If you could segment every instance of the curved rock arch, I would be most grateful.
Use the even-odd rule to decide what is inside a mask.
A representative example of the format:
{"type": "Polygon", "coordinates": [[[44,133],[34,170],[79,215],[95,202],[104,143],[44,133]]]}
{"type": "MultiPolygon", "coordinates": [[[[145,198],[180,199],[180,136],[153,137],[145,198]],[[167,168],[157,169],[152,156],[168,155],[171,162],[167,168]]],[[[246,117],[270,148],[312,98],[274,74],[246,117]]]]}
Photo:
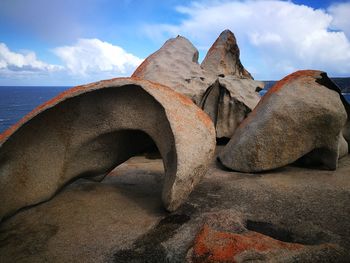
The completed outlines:
{"type": "Polygon", "coordinates": [[[61,94],[36,109],[22,119],[19,123],[0,135],[0,199],[2,203],[0,210],[0,218],[10,215],[20,209],[49,199],[67,183],[77,178],[106,174],[114,168],[150,145],[154,141],[162,155],[165,173],[162,195],[162,200],[167,210],[173,211],[183,202],[204,174],[213,155],[215,146],[215,132],[210,118],[188,99],[164,86],[135,78],[119,78],[76,87],[61,94]]]}

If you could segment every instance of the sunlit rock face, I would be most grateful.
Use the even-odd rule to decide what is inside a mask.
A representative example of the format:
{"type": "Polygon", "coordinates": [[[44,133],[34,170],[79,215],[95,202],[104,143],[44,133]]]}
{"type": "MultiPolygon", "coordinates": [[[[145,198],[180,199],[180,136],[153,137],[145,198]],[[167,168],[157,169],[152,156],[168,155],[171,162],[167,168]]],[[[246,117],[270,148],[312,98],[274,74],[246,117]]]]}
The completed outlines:
{"type": "Polygon", "coordinates": [[[304,157],[299,161],[311,164],[322,164],[328,169],[334,170],[337,166],[338,159],[348,153],[348,146],[343,137],[342,130],[347,120],[347,114],[339,90],[336,90],[325,73],[320,71],[307,70],[296,72],[286,77],[274,85],[262,99],[256,107],[240,125],[227,145],[219,156],[220,161],[227,167],[234,170],[245,172],[256,172],[268,170],[284,166],[304,157]]]}
{"type": "Polygon", "coordinates": [[[146,58],[144,62],[136,69],[132,76],[160,83],[165,85],[176,91],[181,93],[191,98],[194,102],[199,103],[205,91],[211,83],[215,80],[213,76],[207,74],[198,63],[198,51],[189,40],[181,36],[177,36],[166,41],[160,49],[146,58]]]}
{"type": "Polygon", "coordinates": [[[214,152],[215,144],[215,130],[208,116],[189,99],[165,86],[147,81],[128,78],[122,78],[98,82],[74,88],[63,93],[34,110],[17,124],[0,136],[0,218],[7,216],[22,208],[48,200],[60,189],[77,178],[105,175],[121,163],[155,143],[163,159],[165,174],[162,193],[162,200],[166,209],[172,211],[182,204],[204,174],[214,152]]]}

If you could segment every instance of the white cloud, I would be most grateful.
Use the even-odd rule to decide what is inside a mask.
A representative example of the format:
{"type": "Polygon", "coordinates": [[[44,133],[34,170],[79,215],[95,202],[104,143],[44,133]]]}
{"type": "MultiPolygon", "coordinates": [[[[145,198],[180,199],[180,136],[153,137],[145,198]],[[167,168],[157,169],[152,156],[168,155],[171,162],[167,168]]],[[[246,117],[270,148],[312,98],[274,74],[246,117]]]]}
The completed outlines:
{"type": "Polygon", "coordinates": [[[122,48],[97,39],[79,39],[74,45],[57,47],[52,50],[62,61],[62,65],[56,65],[50,64],[38,59],[33,51],[28,51],[19,53],[10,50],[5,43],[0,43],[0,84],[5,85],[12,83],[26,85],[30,84],[51,85],[75,85],[121,76],[129,76],[143,60],[126,51],[122,48]]]}
{"type": "Polygon", "coordinates": [[[350,18],[349,20],[350,14],[350,2],[346,3],[337,3],[332,5],[328,8],[328,12],[331,14],[333,19],[331,23],[332,28],[343,31],[347,36],[349,40],[350,36],[350,18]]]}
{"type": "Polygon", "coordinates": [[[109,76],[114,77],[122,75],[126,76],[130,75],[133,71],[143,60],[127,52],[122,48],[100,40],[98,39],[79,39],[75,45],[58,47],[53,50],[56,55],[62,60],[69,72],[73,75],[81,76],[98,75],[105,77],[109,76]]]}
{"type": "Polygon", "coordinates": [[[209,47],[220,33],[227,28],[234,32],[241,50],[241,58],[244,65],[257,78],[280,78],[294,70],[306,68],[325,70],[332,76],[341,75],[350,75],[350,44],[346,30],[350,30],[349,22],[350,4],[341,4],[330,7],[328,11],[295,4],[290,1],[269,0],[265,1],[241,0],[243,1],[217,1],[193,2],[186,6],[177,7],[177,11],[183,15],[184,19],[179,24],[171,24],[149,25],[145,27],[146,32],[152,37],[165,39],[180,34],[190,39],[197,47],[209,47]]]}
{"type": "Polygon", "coordinates": [[[0,42],[0,71],[9,74],[17,72],[50,72],[57,71],[63,69],[63,66],[49,64],[42,61],[38,60],[35,53],[31,51],[26,53],[17,53],[12,51],[8,48],[6,44],[0,42]]]}

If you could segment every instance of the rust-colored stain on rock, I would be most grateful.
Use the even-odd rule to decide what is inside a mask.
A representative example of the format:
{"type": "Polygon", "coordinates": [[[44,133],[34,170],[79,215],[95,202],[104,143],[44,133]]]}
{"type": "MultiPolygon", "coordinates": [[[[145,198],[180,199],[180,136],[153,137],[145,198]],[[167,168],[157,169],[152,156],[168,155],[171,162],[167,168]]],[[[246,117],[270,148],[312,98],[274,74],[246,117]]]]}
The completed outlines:
{"type": "Polygon", "coordinates": [[[196,263],[215,262],[236,262],[235,257],[245,251],[251,250],[259,252],[268,252],[274,250],[296,250],[304,248],[304,245],[293,243],[288,243],[277,240],[259,233],[250,231],[242,234],[216,231],[205,224],[204,226],[197,236],[194,244],[192,257],[192,261],[196,263]]]}
{"type": "Polygon", "coordinates": [[[285,77],[281,80],[277,82],[274,86],[270,88],[266,95],[277,92],[279,90],[288,83],[289,83],[297,79],[304,77],[309,77],[316,78],[314,77],[320,74],[320,72],[319,71],[311,70],[299,70],[301,71],[297,71],[285,77]]]}
{"type": "Polygon", "coordinates": [[[271,95],[277,92],[282,89],[285,85],[294,81],[298,79],[298,81],[303,78],[311,77],[312,81],[314,81],[314,78],[318,75],[320,75],[320,71],[312,70],[299,70],[285,77],[272,86],[268,91],[260,100],[258,104],[255,109],[251,112],[249,114],[241,123],[242,128],[243,127],[245,126],[253,120],[256,116],[258,112],[257,110],[261,104],[264,104],[271,95]]]}
{"type": "Polygon", "coordinates": [[[213,125],[212,121],[208,115],[203,111],[201,110],[197,110],[196,115],[197,113],[197,116],[205,125],[208,129],[212,129],[213,125]]]}
{"type": "Polygon", "coordinates": [[[144,78],[145,72],[146,69],[152,59],[155,55],[157,53],[153,53],[155,54],[152,54],[147,58],[139,65],[135,71],[131,76],[133,78],[137,77],[138,78],[144,78]]]}

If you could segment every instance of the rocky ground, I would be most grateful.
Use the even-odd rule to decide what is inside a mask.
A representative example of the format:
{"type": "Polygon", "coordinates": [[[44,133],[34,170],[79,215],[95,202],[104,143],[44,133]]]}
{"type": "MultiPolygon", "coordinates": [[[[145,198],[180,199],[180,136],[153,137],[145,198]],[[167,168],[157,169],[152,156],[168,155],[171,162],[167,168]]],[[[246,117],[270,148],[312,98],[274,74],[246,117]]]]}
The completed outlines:
{"type": "Polygon", "coordinates": [[[0,262],[244,262],[350,262],[350,239],[350,156],[340,159],[338,170],[334,171],[327,171],[290,166],[267,173],[251,174],[232,172],[224,169],[215,161],[202,181],[195,189],[186,203],[171,215],[163,209],[160,196],[163,172],[163,165],[160,159],[147,159],[143,157],[135,157],[118,167],[100,183],[82,179],[68,186],[49,201],[21,211],[1,223],[0,228],[0,262]]]}

